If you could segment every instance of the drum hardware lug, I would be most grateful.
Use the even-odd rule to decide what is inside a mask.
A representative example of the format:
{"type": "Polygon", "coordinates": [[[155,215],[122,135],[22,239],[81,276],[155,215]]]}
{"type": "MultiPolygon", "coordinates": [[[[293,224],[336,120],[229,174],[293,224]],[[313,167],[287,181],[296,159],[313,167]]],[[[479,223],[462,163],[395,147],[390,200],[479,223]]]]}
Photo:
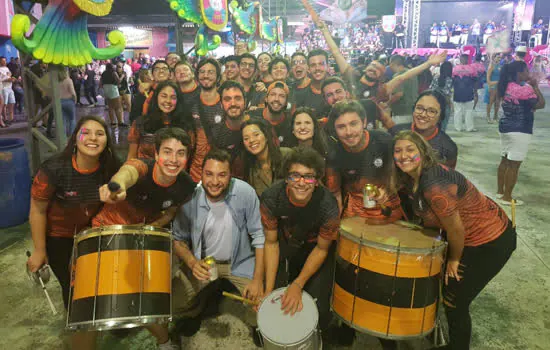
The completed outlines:
{"type": "Polygon", "coordinates": [[[264,346],[264,342],[263,337],[260,331],[259,327],[256,327],[254,331],[258,333],[260,342],[262,349],[264,346]]]}

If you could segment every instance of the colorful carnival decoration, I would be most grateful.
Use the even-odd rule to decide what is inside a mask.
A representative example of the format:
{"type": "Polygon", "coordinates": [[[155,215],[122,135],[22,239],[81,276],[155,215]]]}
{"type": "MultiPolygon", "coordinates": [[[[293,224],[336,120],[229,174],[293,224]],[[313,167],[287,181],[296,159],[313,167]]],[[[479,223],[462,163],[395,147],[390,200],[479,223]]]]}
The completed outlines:
{"type": "Polygon", "coordinates": [[[279,44],[283,44],[284,42],[284,21],[282,18],[278,18],[277,23],[277,40],[279,44]]]}
{"type": "Polygon", "coordinates": [[[126,39],[120,31],[111,31],[107,38],[111,45],[106,48],[96,48],[90,40],[87,29],[87,14],[98,16],[104,16],[110,13],[113,0],[50,0],[43,15],[28,38],[26,34],[30,29],[31,23],[28,16],[20,14],[14,16],[11,26],[12,42],[20,51],[30,54],[35,58],[45,63],[76,67],[91,63],[93,59],[103,60],[112,58],[121,54],[126,44],[126,39]]]}
{"type": "Polygon", "coordinates": [[[210,41],[209,29],[213,31],[218,32],[226,27],[228,20],[229,9],[227,4],[227,0],[167,0],[172,10],[176,12],[179,17],[185,20],[195,23],[199,26],[195,39],[195,44],[196,54],[200,56],[204,56],[210,51],[215,49],[221,44],[221,39],[219,35],[213,35],[210,41]]]}
{"type": "Polygon", "coordinates": [[[269,19],[269,21],[261,21],[261,38],[267,40],[271,42],[273,42],[277,40],[277,24],[279,17],[274,17],[276,18],[269,19]]]}
{"type": "Polygon", "coordinates": [[[248,3],[244,9],[239,6],[237,1],[233,0],[229,5],[229,9],[232,15],[235,22],[239,29],[248,35],[246,42],[248,47],[249,53],[255,50],[257,46],[257,42],[254,39],[256,33],[258,29],[258,17],[259,15],[258,10],[260,2],[248,3]]]}

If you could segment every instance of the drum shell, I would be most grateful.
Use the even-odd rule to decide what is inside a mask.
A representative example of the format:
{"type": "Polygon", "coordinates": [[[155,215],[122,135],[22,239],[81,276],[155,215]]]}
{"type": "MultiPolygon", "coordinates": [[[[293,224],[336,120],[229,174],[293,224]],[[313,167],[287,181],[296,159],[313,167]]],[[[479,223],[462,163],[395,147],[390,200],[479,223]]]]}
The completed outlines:
{"type": "Polygon", "coordinates": [[[144,324],[168,322],[171,317],[171,237],[169,231],[148,227],[143,227],[115,225],[83,231],[75,239],[71,285],[71,295],[67,323],[67,329],[99,330],[136,327],[144,324]]]}
{"type": "Polygon", "coordinates": [[[359,330],[379,337],[398,340],[419,337],[431,332],[435,324],[440,285],[440,276],[446,244],[440,242],[429,248],[403,248],[399,250],[395,247],[359,239],[341,231],[339,235],[335,271],[335,279],[332,300],[332,309],[342,320],[359,330]]]}

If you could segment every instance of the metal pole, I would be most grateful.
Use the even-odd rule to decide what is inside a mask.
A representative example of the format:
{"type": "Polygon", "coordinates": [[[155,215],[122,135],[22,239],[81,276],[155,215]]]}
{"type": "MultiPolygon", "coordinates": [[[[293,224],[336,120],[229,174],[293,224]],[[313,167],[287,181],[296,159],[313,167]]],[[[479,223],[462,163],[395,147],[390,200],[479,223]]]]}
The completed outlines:
{"type": "Polygon", "coordinates": [[[56,138],[57,136],[56,144],[59,150],[63,149],[66,144],[66,138],[63,118],[62,114],[60,98],[59,89],[59,81],[58,76],[60,71],[66,68],[60,66],[54,65],[50,65],[50,69],[49,71],[51,91],[52,103],[52,110],[54,114],[54,118],[56,125],[56,138]]]}
{"type": "Polygon", "coordinates": [[[179,54],[184,52],[183,51],[183,37],[181,31],[182,27],[182,23],[180,17],[176,14],[174,14],[175,18],[175,43],[176,47],[175,48],[175,52],[179,54]]]}

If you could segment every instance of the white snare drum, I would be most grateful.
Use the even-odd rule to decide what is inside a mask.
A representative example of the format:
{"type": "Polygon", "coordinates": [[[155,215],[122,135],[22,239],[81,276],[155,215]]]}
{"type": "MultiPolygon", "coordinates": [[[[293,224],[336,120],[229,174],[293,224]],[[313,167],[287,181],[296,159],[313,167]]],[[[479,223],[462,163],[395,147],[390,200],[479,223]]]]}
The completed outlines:
{"type": "Polygon", "coordinates": [[[267,350],[277,350],[281,349],[298,350],[316,350],[321,349],[321,342],[320,335],[318,331],[318,322],[319,316],[316,304],[312,297],[305,291],[302,292],[302,297],[303,309],[292,316],[289,314],[285,315],[281,308],[281,301],[286,288],[280,288],[275,290],[268,296],[264,300],[260,306],[257,316],[258,330],[262,336],[264,345],[263,348],[267,350]]]}

